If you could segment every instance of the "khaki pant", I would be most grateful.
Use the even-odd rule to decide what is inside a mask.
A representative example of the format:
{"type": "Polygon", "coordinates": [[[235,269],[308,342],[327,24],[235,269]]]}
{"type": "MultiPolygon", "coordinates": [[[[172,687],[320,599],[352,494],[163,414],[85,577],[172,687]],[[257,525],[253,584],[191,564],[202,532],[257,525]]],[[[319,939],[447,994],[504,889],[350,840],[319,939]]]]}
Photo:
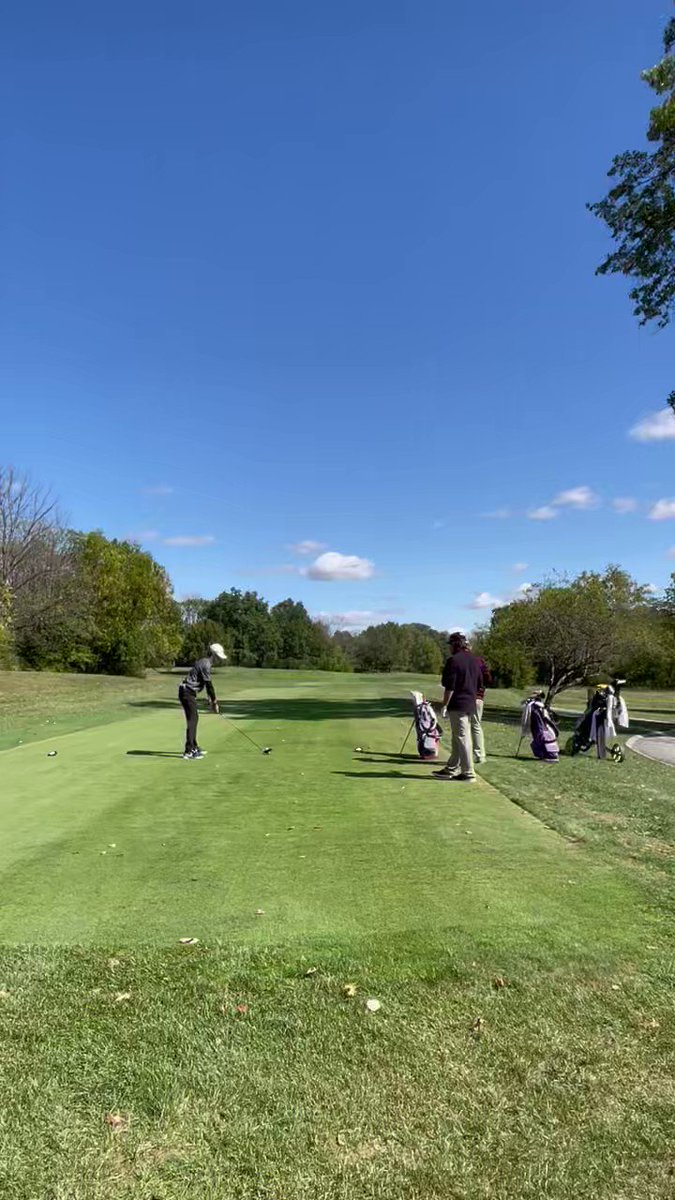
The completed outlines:
{"type": "Polygon", "coordinates": [[[452,737],[452,747],[447,766],[450,771],[472,779],[475,775],[473,758],[472,725],[474,714],[467,714],[451,710],[448,714],[450,722],[452,737]]]}
{"type": "Polygon", "coordinates": [[[476,699],[476,710],[471,719],[471,732],[472,736],[474,761],[477,763],[481,763],[485,762],[486,756],[485,744],[482,723],[484,704],[483,698],[476,699]]]}

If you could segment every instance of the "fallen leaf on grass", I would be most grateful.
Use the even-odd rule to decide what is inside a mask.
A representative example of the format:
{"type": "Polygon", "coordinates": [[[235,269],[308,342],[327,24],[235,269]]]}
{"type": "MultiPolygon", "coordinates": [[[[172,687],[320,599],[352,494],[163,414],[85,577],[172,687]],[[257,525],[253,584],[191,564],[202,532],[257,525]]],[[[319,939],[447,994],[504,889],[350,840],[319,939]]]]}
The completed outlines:
{"type": "Polygon", "coordinates": [[[375,998],[371,998],[366,1000],[365,1007],[367,1011],[373,1013],[379,1011],[381,1007],[381,1002],[375,998]]]}
{"type": "Polygon", "coordinates": [[[115,1003],[123,1003],[129,1001],[133,995],[129,992],[120,992],[115,995],[115,1003]]]}
{"type": "Polygon", "coordinates": [[[311,977],[317,974],[318,970],[319,969],[315,966],[308,968],[304,973],[305,978],[311,977]]]}
{"type": "Polygon", "coordinates": [[[336,1136],[336,1141],[337,1145],[344,1147],[347,1143],[345,1137],[340,1132],[336,1136]]]}
{"type": "Polygon", "coordinates": [[[113,957],[108,960],[108,966],[110,970],[114,970],[121,965],[121,960],[113,957]]]}
{"type": "Polygon", "coordinates": [[[110,1112],[105,1115],[105,1122],[110,1128],[113,1133],[127,1132],[130,1124],[130,1118],[128,1114],[110,1112]]]}
{"type": "Polygon", "coordinates": [[[261,909],[257,909],[254,914],[259,917],[265,915],[265,910],[261,909]]]}
{"type": "Polygon", "coordinates": [[[619,985],[615,983],[611,985],[611,990],[618,991],[620,990],[620,985],[619,985]]]}
{"type": "Polygon", "coordinates": [[[507,986],[506,980],[501,976],[497,976],[492,980],[494,989],[501,989],[507,986]]]}
{"type": "Polygon", "coordinates": [[[199,939],[195,937],[186,937],[179,939],[181,945],[193,945],[198,943],[199,939]]]}
{"type": "Polygon", "coordinates": [[[474,1035],[478,1037],[484,1032],[485,1024],[484,1019],[479,1016],[474,1021],[471,1026],[471,1030],[474,1035]]]}
{"type": "Polygon", "coordinates": [[[236,1006],[236,1010],[235,1010],[238,1015],[247,1015],[249,1010],[249,1006],[245,1003],[241,1003],[236,1006]]]}
{"type": "Polygon", "coordinates": [[[345,983],[342,990],[345,997],[349,998],[353,998],[357,993],[357,985],[353,983],[345,983]]]}

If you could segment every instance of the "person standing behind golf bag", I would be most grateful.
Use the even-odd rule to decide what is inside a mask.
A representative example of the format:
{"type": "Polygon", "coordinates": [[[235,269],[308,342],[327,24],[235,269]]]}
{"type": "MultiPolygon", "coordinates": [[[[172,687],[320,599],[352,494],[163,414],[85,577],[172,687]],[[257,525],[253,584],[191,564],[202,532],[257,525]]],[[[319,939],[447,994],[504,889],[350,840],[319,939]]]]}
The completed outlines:
{"type": "Polygon", "coordinates": [[[476,698],[476,710],[471,719],[471,725],[474,759],[475,763],[483,763],[486,759],[485,743],[482,722],[485,692],[486,688],[492,686],[492,677],[489,667],[483,658],[478,656],[482,672],[482,682],[476,698]]]}
{"type": "Polygon", "coordinates": [[[450,636],[449,643],[451,654],[443,671],[442,682],[444,688],[443,715],[449,717],[452,735],[452,749],[446,767],[433,773],[434,778],[441,781],[475,782],[475,776],[472,734],[472,722],[476,714],[477,697],[483,685],[483,664],[481,659],[469,651],[467,638],[457,631],[450,636]]]}
{"type": "Polygon", "coordinates": [[[228,659],[221,644],[215,643],[210,645],[208,655],[194,663],[178,690],[178,696],[186,717],[186,735],[185,748],[182,758],[187,759],[199,759],[205,756],[197,743],[197,729],[199,717],[197,695],[205,688],[213,711],[218,713],[219,707],[211,677],[214,659],[223,664],[228,659]]]}

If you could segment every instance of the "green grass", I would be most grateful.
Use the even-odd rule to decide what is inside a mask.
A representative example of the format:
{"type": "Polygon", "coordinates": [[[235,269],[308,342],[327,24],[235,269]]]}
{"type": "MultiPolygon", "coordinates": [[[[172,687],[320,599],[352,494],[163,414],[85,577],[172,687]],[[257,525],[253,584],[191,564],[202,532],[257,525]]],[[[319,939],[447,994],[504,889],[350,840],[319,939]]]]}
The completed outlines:
{"type": "MultiPolygon", "coordinates": [[[[274,753],[263,758],[225,721],[205,715],[199,736],[210,755],[197,764],[178,758],[183,726],[171,675],[136,681],[10,675],[0,678],[3,739],[0,815],[0,1087],[0,1195],[23,1200],[296,1200],[604,1197],[615,1200],[672,1196],[673,1049],[671,921],[675,772],[630,755],[623,767],[583,757],[551,766],[517,758],[517,696],[493,692],[487,728],[489,760],[475,789],[432,783],[428,766],[397,756],[409,721],[407,679],[228,671],[217,681],[226,713],[274,753]],[[382,1001],[379,1013],[365,1011],[368,996],[382,1001]],[[110,1113],[121,1114],[118,1132],[105,1123],[110,1113]]],[[[629,696],[631,708],[671,719],[673,696],[629,696]]]]}

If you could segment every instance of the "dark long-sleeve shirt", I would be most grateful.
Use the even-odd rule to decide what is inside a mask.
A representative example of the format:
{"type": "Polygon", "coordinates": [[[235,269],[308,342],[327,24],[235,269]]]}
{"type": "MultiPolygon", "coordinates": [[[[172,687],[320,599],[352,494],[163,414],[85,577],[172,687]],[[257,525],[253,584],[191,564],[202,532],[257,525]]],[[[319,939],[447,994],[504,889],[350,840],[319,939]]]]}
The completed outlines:
{"type": "Polygon", "coordinates": [[[467,649],[456,653],[447,660],[442,674],[442,684],[445,690],[452,693],[448,706],[449,709],[463,713],[471,713],[475,708],[475,702],[484,686],[483,677],[483,661],[467,649]]]}
{"type": "Polygon", "coordinates": [[[211,673],[213,660],[209,655],[197,661],[192,667],[183,681],[182,686],[190,690],[196,695],[205,688],[208,696],[211,702],[215,702],[216,696],[211,677],[211,673]]]}

